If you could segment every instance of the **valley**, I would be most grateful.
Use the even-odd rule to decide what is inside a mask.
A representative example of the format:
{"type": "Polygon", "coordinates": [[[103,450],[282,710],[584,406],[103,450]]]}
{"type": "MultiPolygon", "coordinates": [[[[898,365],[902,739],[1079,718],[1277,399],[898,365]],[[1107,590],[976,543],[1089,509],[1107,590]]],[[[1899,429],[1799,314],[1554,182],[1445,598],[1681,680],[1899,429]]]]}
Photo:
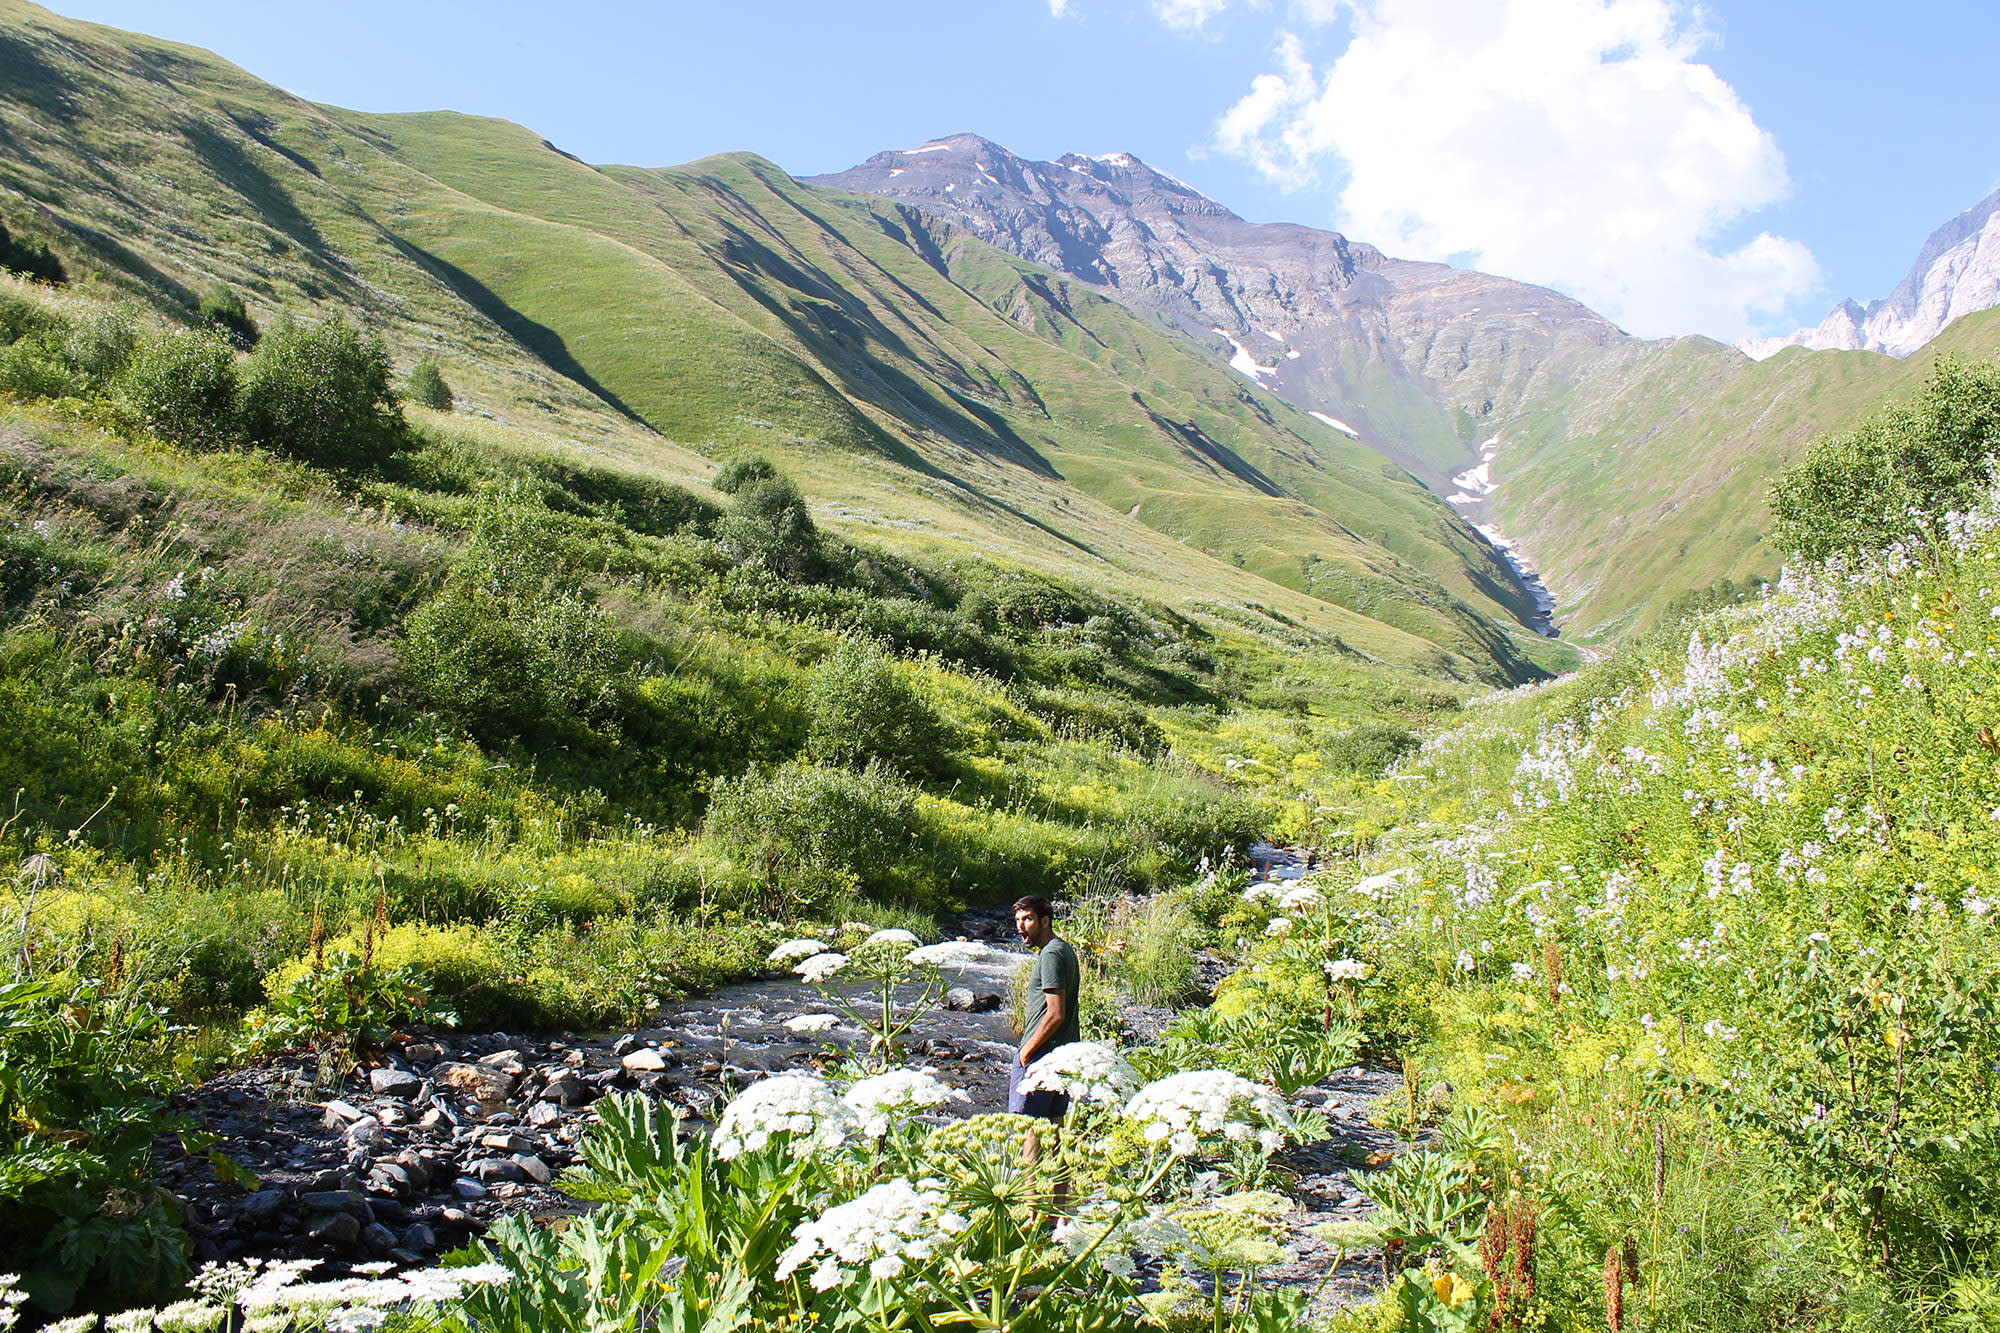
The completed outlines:
{"type": "Polygon", "coordinates": [[[1895,295],[1766,345],[1637,336],[1558,292],[1297,224],[1253,222],[1128,152],[1034,160],[961,132],[807,177],[749,151],[664,167],[588,163],[526,125],[451,111],[365,112],[303,99],[204,50],[0,0],[0,921],[0,1325],[57,1330],[557,1330],[1391,1333],[1990,1329],[2000,1298],[1997,913],[2000,336],[1983,204],[1939,230],[1895,295]],[[1076,1036],[1032,1051],[1031,926],[1046,901],[1075,971],[1043,994],[1076,1036]],[[1047,1116],[1004,1111],[1014,1080],[1061,1099],[1047,1116]]]}

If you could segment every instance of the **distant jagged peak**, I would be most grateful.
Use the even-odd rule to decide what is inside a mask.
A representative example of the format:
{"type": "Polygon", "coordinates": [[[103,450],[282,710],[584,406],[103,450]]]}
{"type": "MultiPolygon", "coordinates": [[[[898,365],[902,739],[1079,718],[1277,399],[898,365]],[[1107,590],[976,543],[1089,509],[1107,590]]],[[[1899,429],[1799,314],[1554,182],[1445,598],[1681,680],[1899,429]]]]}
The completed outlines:
{"type": "Polygon", "coordinates": [[[1788,336],[1741,341],[1738,348],[1758,360],[1794,345],[1812,350],[1866,350],[1902,357],[1917,351],[1958,317],[2000,305],[2000,190],[1932,232],[1909,271],[1889,297],[1862,306],[1852,299],[1843,300],[1817,327],[1800,329],[1788,336]]]}
{"type": "Polygon", "coordinates": [[[1107,207],[1141,213],[1157,209],[1170,213],[1236,219],[1234,214],[1184,182],[1127,152],[1100,154],[1066,153],[1052,162],[1025,158],[998,143],[975,133],[956,133],[927,141],[915,147],[878,152],[853,169],[810,179],[850,190],[906,197],[951,197],[967,192],[992,194],[995,190],[1040,203],[1058,203],[1095,212],[1107,207]]]}

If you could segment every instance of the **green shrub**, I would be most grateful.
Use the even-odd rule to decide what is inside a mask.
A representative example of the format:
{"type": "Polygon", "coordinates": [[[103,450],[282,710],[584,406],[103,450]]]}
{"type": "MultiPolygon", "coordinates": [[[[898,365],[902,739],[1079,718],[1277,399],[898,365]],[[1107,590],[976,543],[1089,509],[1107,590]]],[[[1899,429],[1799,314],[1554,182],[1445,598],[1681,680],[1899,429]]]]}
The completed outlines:
{"type": "Polygon", "coordinates": [[[199,298],[197,316],[200,323],[221,333],[236,348],[247,351],[255,347],[260,339],[260,330],[249,313],[241,296],[219,282],[208,287],[199,298]]]}
{"type": "Polygon", "coordinates": [[[82,396],[89,388],[87,381],[64,361],[59,345],[40,337],[31,337],[15,342],[0,353],[0,390],[22,400],[53,399],[82,396]]]}
{"type": "Polygon", "coordinates": [[[454,409],[454,394],[434,360],[426,358],[413,367],[406,382],[404,393],[407,399],[434,411],[448,413],[454,409]]]}
{"type": "Polygon", "coordinates": [[[917,897],[925,886],[914,881],[910,853],[919,832],[914,793],[877,765],[860,773],[794,762],[771,773],[715,782],[705,826],[707,834],[750,861],[767,890],[782,894],[797,908],[821,907],[858,888],[877,895],[917,897]]]}
{"type": "Polygon", "coordinates": [[[139,424],[161,439],[190,449],[217,449],[233,443],[239,436],[236,365],[228,343],[211,330],[181,330],[150,339],[141,344],[123,380],[122,389],[126,404],[139,424]]]}
{"type": "Polygon", "coordinates": [[[17,1274],[37,1313],[51,1316],[79,1307],[100,1309],[165,1297],[183,1278],[188,1243],[171,1200],[153,1183],[154,1136],[176,1127],[138,1063],[142,1049],[158,1037],[158,1016],[145,1007],[102,996],[96,984],[32,980],[0,984],[0,1185],[0,1268],[17,1274]]]}
{"type": "Polygon", "coordinates": [[[821,536],[799,491],[788,478],[776,476],[744,481],[735,492],[718,532],[718,541],[739,560],[759,565],[787,582],[809,582],[823,570],[825,561],[821,536]]]}
{"type": "Polygon", "coordinates": [[[66,323],[61,316],[34,298],[0,290],[0,343],[10,343],[38,334],[59,334],[66,323]]]}
{"type": "Polygon", "coordinates": [[[243,395],[243,429],[251,442],[323,466],[345,468],[374,466],[408,443],[408,432],[391,389],[389,359],[380,338],[364,335],[339,317],[312,325],[283,320],[263,339],[246,367],[243,395]]]}
{"type": "Polygon", "coordinates": [[[1988,488],[1990,461],[2000,449],[2000,363],[1969,363],[1942,357],[1915,401],[1886,408],[1850,433],[1822,437],[1780,475],[1769,496],[1778,547],[1816,559],[1839,553],[1879,549],[1916,532],[1940,534],[1946,511],[1968,511],[1988,488]]]}
{"type": "Polygon", "coordinates": [[[935,710],[912,685],[906,673],[893,662],[856,645],[846,644],[817,667],[807,697],[810,754],[823,761],[859,768],[874,760],[909,773],[937,772],[947,734],[935,710]]]}
{"type": "Polygon", "coordinates": [[[442,593],[408,618],[402,654],[406,679],[414,693],[482,739],[493,742],[516,736],[536,740],[600,717],[615,694],[618,659],[608,617],[577,594],[548,587],[511,596],[465,580],[453,580],[442,593]]]}
{"type": "Polygon", "coordinates": [[[731,459],[719,469],[711,483],[715,490],[734,496],[746,485],[754,482],[774,480],[780,476],[777,470],[764,456],[752,454],[731,459]]]}
{"type": "Polygon", "coordinates": [[[1338,773],[1361,775],[1377,775],[1419,745],[1418,737],[1403,728],[1388,723],[1367,723],[1329,737],[1322,750],[1329,770],[1338,773]]]}
{"type": "Polygon", "coordinates": [[[85,378],[92,389],[101,390],[115,382],[131,362],[138,344],[137,332],[130,312],[121,306],[103,306],[94,309],[77,320],[63,342],[63,356],[68,365],[85,378]]]}

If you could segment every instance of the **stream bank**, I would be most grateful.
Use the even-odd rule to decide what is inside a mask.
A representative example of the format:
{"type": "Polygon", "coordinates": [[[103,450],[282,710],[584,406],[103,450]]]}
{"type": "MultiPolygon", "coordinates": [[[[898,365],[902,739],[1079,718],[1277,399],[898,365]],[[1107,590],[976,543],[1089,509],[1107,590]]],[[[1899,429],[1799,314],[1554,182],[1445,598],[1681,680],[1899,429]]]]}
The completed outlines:
{"type": "MultiPolygon", "coordinates": [[[[367,1260],[418,1268],[479,1236],[502,1215],[555,1218],[584,1210],[553,1184],[574,1163],[596,1099],[614,1091],[641,1092],[675,1107],[691,1127],[704,1128],[738,1090],[774,1073],[818,1068],[829,1045],[859,1051],[867,1035],[847,1022],[823,1032],[796,1032],[787,1021],[829,1011],[816,990],[788,976],[774,974],[661,1007],[641,1029],[592,1036],[426,1033],[393,1040],[372,1069],[357,1069],[327,1087],[310,1057],[288,1057],[221,1075],[175,1101],[260,1181],[251,1192],[218,1179],[207,1158],[182,1154],[171,1138],[161,1142],[158,1183],[183,1203],[197,1263],[250,1258],[317,1258],[329,1277],[367,1260]]],[[[1356,1068],[1331,1075],[1295,1099],[1327,1116],[1331,1138],[1282,1152],[1276,1162],[1299,1178],[1286,1219],[1288,1261],[1262,1274],[1263,1284],[1318,1289],[1334,1254],[1310,1229],[1323,1222],[1357,1220],[1373,1207],[1353,1188],[1352,1175],[1394,1151],[1393,1136],[1371,1123],[1368,1106],[1401,1086],[1396,1073],[1356,1068]]],[[[934,1010],[904,1040],[905,1055],[969,1096],[934,1118],[1004,1110],[1008,1063],[1015,1049],[1004,997],[1027,955],[1011,942],[1011,921],[999,910],[961,917],[957,934],[988,945],[990,958],[955,977],[957,1008],[934,1010]]],[[[1355,1254],[1319,1294],[1316,1316],[1372,1293],[1379,1284],[1379,1256],[1355,1254]]],[[[1159,1012],[1120,1014],[1138,1041],[1158,1032],[1159,1012]]],[[[1289,868],[1272,854],[1264,872],[1283,877],[1289,868]]]]}

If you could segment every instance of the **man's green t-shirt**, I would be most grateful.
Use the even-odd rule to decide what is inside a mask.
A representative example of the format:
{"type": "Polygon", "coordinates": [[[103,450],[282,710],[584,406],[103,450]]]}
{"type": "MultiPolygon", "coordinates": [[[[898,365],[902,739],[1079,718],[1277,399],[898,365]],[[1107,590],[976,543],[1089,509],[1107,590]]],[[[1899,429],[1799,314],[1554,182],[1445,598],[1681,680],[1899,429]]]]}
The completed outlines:
{"type": "Polygon", "coordinates": [[[1054,938],[1037,953],[1029,976],[1023,1041],[1037,1029],[1047,1009],[1047,991],[1062,991],[1064,998],[1064,1017],[1047,1043],[1029,1053],[1038,1056],[1055,1047],[1080,1040],[1078,1006],[1080,986],[1080,963],[1074,950],[1065,940],[1054,938]]]}

